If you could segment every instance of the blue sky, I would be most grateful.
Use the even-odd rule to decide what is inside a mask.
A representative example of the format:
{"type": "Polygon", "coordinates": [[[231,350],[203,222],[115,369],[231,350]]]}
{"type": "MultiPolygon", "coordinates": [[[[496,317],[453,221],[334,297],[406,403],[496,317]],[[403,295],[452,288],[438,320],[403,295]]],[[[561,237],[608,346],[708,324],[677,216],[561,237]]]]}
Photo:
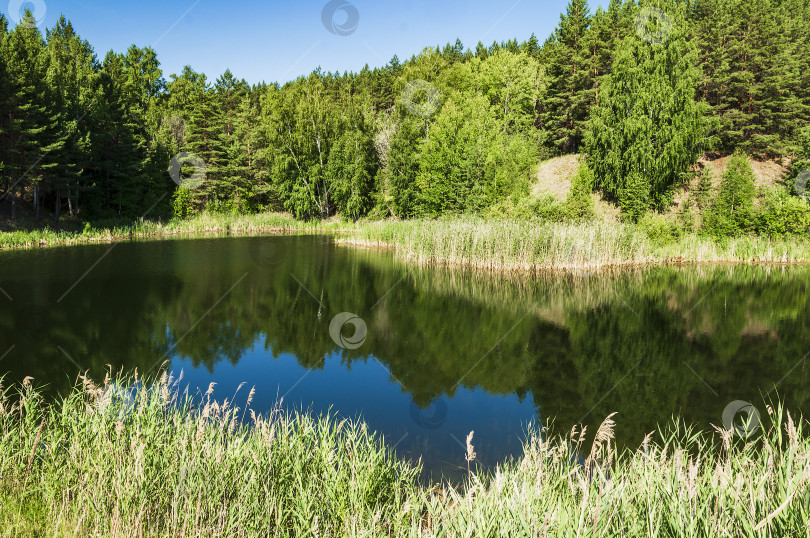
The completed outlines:
{"type": "MultiPolygon", "coordinates": [[[[80,35],[92,44],[101,59],[108,50],[124,51],[132,44],[155,47],[167,79],[186,65],[205,73],[212,81],[228,67],[237,76],[251,83],[291,80],[320,66],[326,71],[358,71],[367,63],[372,67],[385,65],[395,53],[403,60],[418,52],[426,45],[443,45],[460,37],[465,46],[472,48],[480,40],[487,44],[516,37],[522,42],[534,32],[542,42],[554,28],[568,0],[509,0],[500,4],[478,0],[392,0],[332,0],[352,4],[360,18],[356,29],[346,37],[331,33],[321,20],[327,0],[255,1],[189,0],[144,0],[129,2],[58,0],[25,0],[21,5],[30,7],[39,19],[42,11],[36,8],[45,5],[44,26],[52,26],[61,13],[71,20],[80,35]]],[[[337,11],[333,20],[338,27],[347,23],[350,8],[337,11]]],[[[7,14],[22,2],[0,0],[0,11],[7,14]]],[[[592,11],[600,4],[606,7],[608,0],[591,1],[592,11]]]]}

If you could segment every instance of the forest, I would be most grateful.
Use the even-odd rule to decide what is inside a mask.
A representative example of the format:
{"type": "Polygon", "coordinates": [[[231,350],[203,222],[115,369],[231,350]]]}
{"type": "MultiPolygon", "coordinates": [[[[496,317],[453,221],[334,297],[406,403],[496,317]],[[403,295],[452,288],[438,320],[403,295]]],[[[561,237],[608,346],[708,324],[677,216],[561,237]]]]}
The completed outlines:
{"type": "Polygon", "coordinates": [[[701,173],[696,161],[708,153],[790,162],[785,181],[766,194],[755,191],[746,159],[736,158],[714,193],[703,180],[692,205],[705,212],[701,226],[712,235],[806,233],[810,227],[810,206],[802,200],[810,158],[810,5],[801,0],[611,0],[608,8],[592,10],[586,0],[571,0],[554,33],[542,43],[534,36],[467,48],[461,41],[428,48],[404,61],[395,56],[385,66],[348,73],[313,72],[286,83],[249,84],[228,70],[214,80],[188,66],[166,78],[154,49],[131,46],[125,53],[109,52],[102,59],[64,16],[42,33],[30,19],[13,26],[0,15],[0,199],[13,223],[24,214],[45,225],[58,227],[63,220],[181,218],[201,212],[250,213],[284,210],[300,219],[425,218],[459,214],[504,215],[562,219],[589,219],[589,193],[596,190],[621,207],[623,220],[634,221],[670,206],[677,188],[701,173]],[[567,153],[585,157],[563,211],[525,204],[538,161],[567,153]]]}

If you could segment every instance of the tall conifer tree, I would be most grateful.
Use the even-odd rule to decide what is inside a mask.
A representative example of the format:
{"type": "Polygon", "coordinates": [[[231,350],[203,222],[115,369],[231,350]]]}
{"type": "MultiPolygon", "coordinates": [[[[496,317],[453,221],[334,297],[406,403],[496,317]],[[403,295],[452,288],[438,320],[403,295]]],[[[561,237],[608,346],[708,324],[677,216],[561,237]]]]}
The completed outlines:
{"type": "Polygon", "coordinates": [[[701,153],[705,129],[704,106],[693,99],[699,78],[694,45],[688,40],[682,4],[667,4],[666,11],[673,22],[671,29],[655,27],[655,20],[650,21],[649,32],[664,31],[663,43],[648,41],[633,33],[621,43],[599,107],[594,109],[586,142],[589,163],[595,175],[597,186],[619,202],[628,219],[637,220],[649,207],[664,208],[669,202],[673,187],[680,182],[701,153]]]}
{"type": "Polygon", "coordinates": [[[579,152],[583,137],[585,123],[588,117],[593,84],[592,73],[589,67],[589,53],[587,39],[587,35],[591,20],[587,0],[570,0],[565,14],[563,14],[551,40],[546,43],[547,49],[543,55],[547,68],[549,80],[541,105],[542,110],[541,119],[544,128],[549,134],[552,145],[559,151],[565,153],[574,153],[579,152]]]}

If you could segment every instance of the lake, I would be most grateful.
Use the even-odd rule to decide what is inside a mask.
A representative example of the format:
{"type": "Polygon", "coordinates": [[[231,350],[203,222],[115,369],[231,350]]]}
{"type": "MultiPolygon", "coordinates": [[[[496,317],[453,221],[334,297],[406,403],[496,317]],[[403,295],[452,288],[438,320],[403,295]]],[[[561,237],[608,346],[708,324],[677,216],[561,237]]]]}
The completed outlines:
{"type": "Polygon", "coordinates": [[[404,457],[422,458],[428,478],[451,477],[466,466],[464,440],[472,429],[480,466],[490,466],[519,453],[526,428],[550,420],[561,433],[582,422],[592,434],[606,415],[615,412],[617,443],[623,447],[638,447],[645,434],[679,417],[703,430],[722,424],[732,402],[747,401],[764,416],[767,403],[778,397],[794,412],[810,410],[810,376],[806,360],[810,351],[810,267],[701,266],[652,268],[608,274],[550,275],[538,278],[496,276],[455,270],[408,267],[389,253],[338,246],[325,236],[185,239],[0,252],[0,372],[6,373],[5,385],[31,375],[54,396],[68,391],[82,370],[101,380],[109,366],[153,374],[163,365],[195,393],[216,382],[214,396],[243,406],[251,387],[257,388],[252,408],[265,413],[280,401],[283,407],[364,420],[404,457]]]}

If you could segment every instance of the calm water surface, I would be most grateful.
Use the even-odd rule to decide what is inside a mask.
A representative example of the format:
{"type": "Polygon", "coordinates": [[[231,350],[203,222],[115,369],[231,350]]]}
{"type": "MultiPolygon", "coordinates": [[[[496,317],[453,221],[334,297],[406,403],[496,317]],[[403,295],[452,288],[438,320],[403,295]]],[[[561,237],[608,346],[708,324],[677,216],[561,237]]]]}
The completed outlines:
{"type": "Polygon", "coordinates": [[[452,271],[407,268],[390,254],[335,246],[328,237],[285,237],[194,239],[0,253],[0,371],[16,382],[30,374],[53,394],[67,392],[82,369],[101,379],[108,366],[154,372],[163,363],[194,392],[216,381],[215,396],[230,399],[243,381],[237,405],[255,385],[254,409],[266,411],[283,398],[283,407],[363,419],[404,457],[422,457],[427,474],[451,476],[464,466],[465,435],[473,429],[480,465],[491,465],[519,452],[526,427],[552,419],[561,432],[580,422],[592,432],[607,414],[615,411],[619,445],[636,447],[646,433],[679,417],[702,428],[723,424],[723,410],[734,400],[750,401],[764,416],[766,402],[778,395],[794,412],[810,410],[810,377],[806,360],[810,351],[810,267],[717,267],[659,268],[612,275],[587,275],[513,279],[452,271]]]}

